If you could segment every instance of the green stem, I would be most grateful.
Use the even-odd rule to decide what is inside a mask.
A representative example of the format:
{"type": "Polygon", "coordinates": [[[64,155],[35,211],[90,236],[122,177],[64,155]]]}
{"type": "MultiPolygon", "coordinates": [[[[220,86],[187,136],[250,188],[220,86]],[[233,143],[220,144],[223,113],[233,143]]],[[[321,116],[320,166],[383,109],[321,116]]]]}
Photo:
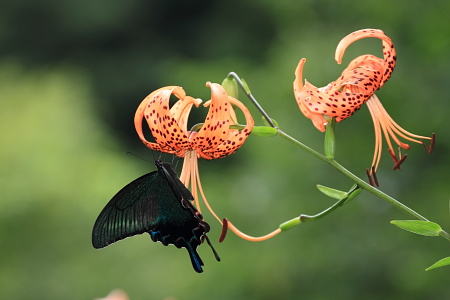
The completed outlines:
{"type": "Polygon", "coordinates": [[[303,214],[298,217],[292,219],[280,224],[279,229],[280,227],[281,231],[286,231],[302,223],[310,221],[315,221],[324,217],[329,214],[337,208],[343,205],[347,198],[345,198],[338,201],[333,205],[325,210],[317,214],[312,216],[303,214]]]}
{"type": "Polygon", "coordinates": [[[277,128],[275,124],[274,124],[272,120],[254,97],[251,92],[247,84],[244,84],[244,83],[240,77],[234,72],[229,72],[228,77],[234,78],[238,84],[245,93],[246,95],[252,102],[266,120],[270,125],[271,127],[276,128],[277,128]]]}
{"type": "MultiPolygon", "coordinates": [[[[228,77],[234,78],[255,106],[270,125],[272,127],[278,129],[278,135],[287,140],[293,143],[309,153],[332,166],[359,186],[360,188],[369,192],[392,205],[407,214],[417,219],[425,221],[429,221],[429,220],[405,205],[374,187],[358,177],[349,171],[332,158],[328,158],[320,153],[302,143],[284,132],[276,126],[268,115],[253,96],[247,84],[245,84],[235,72],[229,72],[228,77]]],[[[305,221],[316,220],[328,214],[345,202],[339,203],[343,200],[340,200],[334,205],[322,212],[314,216],[308,216],[302,215],[284,223],[281,225],[285,224],[284,228],[288,229],[305,221]]],[[[440,233],[441,236],[450,241],[450,234],[449,234],[443,230],[440,233]]]]}
{"type": "Polygon", "coordinates": [[[338,201],[333,205],[327,209],[315,215],[311,216],[302,214],[299,218],[302,223],[304,222],[313,221],[320,219],[324,217],[329,214],[337,208],[341,206],[347,199],[348,198],[345,198],[338,201]]]}
{"type": "MultiPolygon", "coordinates": [[[[378,197],[404,212],[405,213],[417,219],[425,221],[430,221],[407,206],[398,201],[392,197],[372,186],[349,171],[333,159],[328,159],[323,155],[302,143],[290,136],[278,128],[278,135],[287,140],[293,143],[301,148],[311,154],[332,166],[344,175],[350,179],[354,182],[362,189],[378,197]]],[[[450,241],[450,236],[447,232],[443,231],[440,234],[441,236],[450,241]]]]}

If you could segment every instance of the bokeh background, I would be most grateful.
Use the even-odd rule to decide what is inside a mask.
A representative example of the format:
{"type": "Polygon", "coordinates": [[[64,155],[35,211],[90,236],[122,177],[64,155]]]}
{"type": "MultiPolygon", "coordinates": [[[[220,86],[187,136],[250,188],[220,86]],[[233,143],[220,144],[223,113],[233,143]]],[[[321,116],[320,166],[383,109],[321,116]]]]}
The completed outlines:
{"type": "MultiPolygon", "coordinates": [[[[133,130],[134,111],[144,96],[163,85],[180,85],[192,96],[208,100],[210,95],[205,81],[220,82],[232,70],[246,79],[258,100],[285,131],[316,149],[322,150],[323,136],[298,110],[292,92],[293,73],[300,58],[306,57],[305,77],[315,85],[322,86],[336,79],[343,68],[333,61],[335,47],[340,39],[352,31],[364,28],[380,28],[393,39],[398,53],[398,64],[390,80],[377,94],[393,118],[410,132],[424,135],[437,134],[436,152],[429,156],[420,145],[412,145],[401,171],[391,172],[392,162],[385,152],[378,174],[382,190],[449,229],[449,133],[450,1],[435,1],[295,1],[291,0],[165,1],[1,0],[0,5],[0,166],[0,299],[95,299],[119,287],[134,299],[450,299],[449,267],[425,273],[424,268],[449,254],[449,244],[444,239],[417,236],[395,228],[388,221],[408,218],[381,200],[364,192],[354,201],[318,222],[304,224],[265,242],[251,244],[229,233],[224,243],[217,243],[221,228],[207,211],[203,213],[212,228],[209,235],[223,261],[216,262],[208,246],[198,247],[205,265],[203,274],[193,272],[186,250],[150,242],[148,234],[134,237],[95,251],[90,242],[92,226],[100,210],[119,189],[140,175],[154,170],[153,159],[160,156],[145,148],[133,130]]],[[[315,214],[333,203],[315,189],[316,183],[347,190],[352,184],[333,169],[278,137],[264,138],[252,136],[237,153],[224,159],[199,162],[205,193],[219,215],[230,219],[245,232],[254,235],[265,235],[281,223],[302,213],[315,214]]],[[[362,178],[371,161],[374,141],[372,120],[364,106],[358,113],[337,126],[337,160],[362,178]]],[[[344,57],[344,65],[356,56],[367,53],[381,55],[381,41],[367,38],[352,45],[344,57]]],[[[193,124],[201,121],[207,110],[198,109],[191,115],[193,124]]],[[[255,109],[250,106],[258,125],[263,124],[255,109]]],[[[162,159],[172,161],[173,157],[166,155],[162,159]]]]}

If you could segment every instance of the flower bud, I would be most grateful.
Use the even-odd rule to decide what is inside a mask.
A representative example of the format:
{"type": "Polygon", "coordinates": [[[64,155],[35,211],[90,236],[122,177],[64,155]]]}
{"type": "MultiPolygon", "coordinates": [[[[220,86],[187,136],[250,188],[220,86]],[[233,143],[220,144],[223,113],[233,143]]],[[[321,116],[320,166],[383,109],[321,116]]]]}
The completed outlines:
{"type": "Polygon", "coordinates": [[[238,99],[238,85],[236,81],[233,77],[226,77],[222,83],[222,86],[225,90],[228,95],[236,99],[238,99]]]}

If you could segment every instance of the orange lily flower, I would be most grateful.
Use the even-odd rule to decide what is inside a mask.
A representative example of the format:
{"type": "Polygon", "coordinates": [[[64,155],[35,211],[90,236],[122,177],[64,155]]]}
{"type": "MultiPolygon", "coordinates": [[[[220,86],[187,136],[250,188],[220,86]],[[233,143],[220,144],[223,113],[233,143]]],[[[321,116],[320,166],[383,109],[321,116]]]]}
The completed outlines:
{"type": "Polygon", "coordinates": [[[327,123],[325,116],[332,118],[339,122],[349,117],[366,102],[373,120],[375,131],[375,150],[371,167],[367,172],[371,185],[378,185],[375,173],[381,158],[382,148],[382,131],[388,145],[389,152],[394,161],[394,170],[399,168],[400,164],[406,159],[406,155],[400,158],[394,152],[391,139],[400,147],[407,150],[409,145],[400,141],[399,137],[403,138],[412,142],[423,144],[429,153],[433,150],[434,140],[434,133],[431,138],[410,133],[395,123],[386,111],[374,92],[382,87],[389,78],[395,66],[396,52],[391,39],[380,30],[374,29],[366,29],[353,32],[342,39],[338,45],[335,54],[335,60],[340,64],[345,51],[348,46],[359,39],[370,37],[382,39],[383,53],[383,59],[372,55],[363,55],[353,59],[337,80],[324,87],[318,88],[306,81],[302,84],[303,67],[306,59],[302,58],[299,63],[295,72],[296,78],[293,85],[296,100],[302,113],[311,120],[317,129],[323,132],[327,123]],[[431,143],[428,149],[422,139],[430,139],[431,143]]]}
{"type": "Polygon", "coordinates": [[[187,96],[184,90],[178,86],[170,86],[158,89],[150,94],[142,101],[137,110],[134,119],[135,127],[139,137],[146,146],[153,150],[174,154],[184,159],[182,171],[180,179],[187,188],[191,187],[197,209],[201,212],[198,194],[200,193],[206,206],[213,216],[225,227],[229,228],[244,239],[248,237],[242,233],[231,223],[222,221],[212,209],[207,200],[203,191],[198,170],[198,157],[210,160],[224,157],[233,153],[242,146],[253,128],[254,121],[248,109],[238,100],[228,95],[222,86],[218,84],[207,82],[206,86],[211,87],[211,100],[204,103],[205,107],[210,107],[204,123],[195,126],[189,132],[187,128],[188,117],[193,105],[197,107],[201,104],[202,100],[187,96]],[[238,125],[233,105],[239,108],[244,114],[246,121],[246,126],[242,129],[233,129],[229,126],[238,125]],[[142,119],[147,121],[155,142],[148,141],[144,136],[142,129],[142,119]],[[172,94],[180,99],[169,109],[169,99],[172,94]]]}

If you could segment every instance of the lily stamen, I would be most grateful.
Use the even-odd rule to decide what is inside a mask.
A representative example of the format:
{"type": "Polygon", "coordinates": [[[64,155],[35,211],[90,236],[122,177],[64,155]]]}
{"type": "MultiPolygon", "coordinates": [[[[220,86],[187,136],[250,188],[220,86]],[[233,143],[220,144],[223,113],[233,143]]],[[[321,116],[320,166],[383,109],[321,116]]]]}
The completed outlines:
{"type": "MultiPolygon", "coordinates": [[[[409,144],[404,143],[398,138],[400,137],[406,140],[424,145],[423,139],[429,139],[433,141],[433,137],[429,137],[413,134],[405,130],[396,123],[390,116],[384,108],[377,96],[375,94],[366,102],[372,117],[375,131],[375,145],[374,158],[372,162],[375,172],[377,169],[380,161],[382,149],[382,137],[381,130],[388,145],[388,151],[394,162],[393,170],[399,169],[400,165],[406,158],[406,156],[400,156],[398,158],[393,149],[393,146],[391,142],[391,138],[398,146],[406,150],[410,148],[409,144]]],[[[427,153],[431,153],[427,148],[427,153]]]]}

